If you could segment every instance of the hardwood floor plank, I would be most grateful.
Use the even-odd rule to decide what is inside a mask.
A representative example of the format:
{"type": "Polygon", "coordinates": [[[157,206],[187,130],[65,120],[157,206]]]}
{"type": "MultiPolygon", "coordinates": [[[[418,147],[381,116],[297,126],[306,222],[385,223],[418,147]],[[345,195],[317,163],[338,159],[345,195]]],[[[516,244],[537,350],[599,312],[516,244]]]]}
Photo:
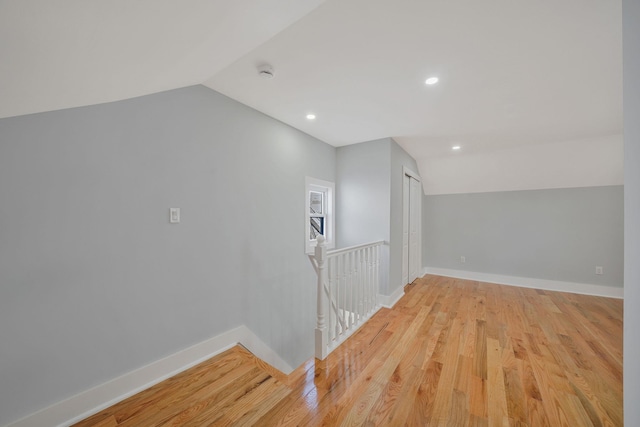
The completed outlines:
{"type": "MultiPolygon", "coordinates": [[[[403,396],[412,395],[408,388],[416,386],[416,379],[421,376],[422,372],[420,368],[421,364],[421,350],[425,348],[424,343],[425,337],[415,340],[401,360],[374,406],[371,410],[364,424],[377,425],[384,425],[393,421],[393,410],[399,406],[399,401],[403,396]]],[[[422,329],[426,326],[423,324],[422,329]]]]}
{"type": "Polygon", "coordinates": [[[544,410],[552,426],[563,426],[572,427],[563,404],[559,397],[558,391],[553,388],[552,382],[546,370],[551,366],[551,362],[543,360],[541,356],[533,355],[530,358],[531,365],[537,380],[541,394],[544,410]]]}
{"type": "Polygon", "coordinates": [[[434,360],[442,362],[443,366],[438,389],[435,397],[434,404],[433,415],[430,421],[436,425],[445,424],[448,417],[454,390],[452,386],[456,375],[458,355],[459,335],[461,328],[460,322],[453,319],[451,328],[449,333],[451,338],[448,342],[444,356],[439,359],[434,358],[434,360]]]}
{"type": "MultiPolygon", "coordinates": [[[[570,418],[573,425],[578,425],[586,427],[594,427],[592,420],[577,396],[571,394],[565,396],[565,401],[569,402],[566,406],[567,410],[570,415],[570,418]]],[[[600,420],[596,418],[598,425],[602,425],[601,424],[600,420]]],[[[593,412],[592,415],[596,415],[593,412]]]]}
{"type": "Polygon", "coordinates": [[[109,416],[109,417],[95,424],[94,427],[117,427],[117,422],[114,416],[109,416]]]}
{"type": "Polygon", "coordinates": [[[475,415],[471,415],[469,422],[469,426],[472,427],[488,427],[488,420],[485,418],[481,418],[475,415]]]}
{"type": "Polygon", "coordinates": [[[429,421],[432,417],[434,400],[442,370],[442,364],[432,361],[427,366],[425,370],[421,370],[409,387],[392,415],[389,425],[403,425],[403,421],[410,426],[416,426],[429,425],[429,421]]]}
{"type": "Polygon", "coordinates": [[[466,393],[454,389],[452,394],[451,403],[447,419],[446,420],[447,425],[464,427],[468,427],[470,421],[471,415],[469,412],[469,406],[468,397],[466,393]]]}
{"type": "MultiPolygon", "coordinates": [[[[228,425],[238,416],[243,415],[245,411],[249,409],[242,405],[237,405],[246,396],[250,395],[262,385],[272,379],[266,372],[262,372],[258,370],[257,374],[238,386],[226,388],[222,393],[210,396],[207,400],[198,400],[196,404],[187,409],[190,422],[183,424],[184,419],[180,420],[172,418],[158,424],[162,426],[167,423],[174,426],[183,425],[228,425]]],[[[186,411],[182,413],[183,417],[187,412],[186,411]]]]}
{"type": "Polygon", "coordinates": [[[526,423],[529,418],[528,413],[527,402],[522,382],[523,372],[522,361],[515,367],[503,368],[504,381],[508,415],[510,419],[523,423],[526,423]]]}
{"type": "Polygon", "coordinates": [[[390,380],[404,356],[412,346],[411,343],[415,338],[422,325],[425,321],[429,312],[426,307],[422,307],[414,320],[409,327],[403,334],[401,339],[393,349],[380,368],[373,375],[374,381],[366,383],[368,385],[359,391],[359,396],[353,402],[350,397],[342,403],[343,407],[337,414],[337,420],[342,425],[351,426],[360,425],[366,418],[369,412],[390,380]]]}
{"type": "Polygon", "coordinates": [[[497,426],[508,425],[508,413],[503,371],[501,362],[502,358],[502,349],[497,339],[491,338],[487,338],[487,394],[489,403],[488,416],[489,426],[497,426]]]}
{"type": "Polygon", "coordinates": [[[614,425],[606,416],[607,415],[602,413],[602,411],[598,411],[594,405],[595,401],[594,397],[588,398],[585,394],[582,389],[576,386],[573,382],[572,384],[575,394],[579,401],[579,403],[585,411],[592,425],[596,427],[601,427],[606,424],[607,425],[614,425]]]}
{"type": "Polygon", "coordinates": [[[487,321],[478,319],[476,322],[476,341],[474,357],[474,365],[473,374],[482,379],[487,380],[487,345],[486,322],[487,321]]]}
{"type": "Polygon", "coordinates": [[[458,355],[458,365],[456,371],[456,375],[455,380],[454,389],[462,392],[469,396],[471,389],[471,382],[472,374],[473,358],[462,355],[458,355]]]}
{"type": "Polygon", "coordinates": [[[475,418],[488,420],[488,408],[487,385],[487,380],[473,375],[471,377],[470,406],[470,412],[475,418]]]}
{"type": "Polygon", "coordinates": [[[234,376],[225,380],[224,384],[218,384],[202,389],[191,395],[174,399],[155,406],[155,411],[151,414],[147,411],[139,413],[117,424],[124,427],[132,427],[147,423],[151,425],[174,426],[184,425],[185,421],[208,419],[209,415],[215,412],[227,402],[248,392],[270,378],[268,374],[257,367],[249,365],[234,372],[234,376]]]}
{"type": "Polygon", "coordinates": [[[578,373],[586,380],[589,387],[595,395],[608,416],[613,421],[616,426],[623,426],[622,399],[622,387],[612,387],[603,381],[602,380],[602,376],[595,371],[582,370],[578,373]]]}
{"type": "Polygon", "coordinates": [[[290,393],[289,389],[274,378],[262,384],[252,395],[246,395],[236,401],[235,406],[244,408],[237,411],[237,415],[232,417],[228,411],[224,416],[228,418],[233,422],[229,425],[237,426],[253,425],[271,408],[290,393]]]}
{"type": "Polygon", "coordinates": [[[391,309],[382,309],[323,361],[311,359],[286,376],[238,346],[75,424],[81,427],[174,426],[338,426],[551,426],[622,426],[622,302],[614,299],[514,287],[428,275],[407,287],[405,296],[391,309]]]}

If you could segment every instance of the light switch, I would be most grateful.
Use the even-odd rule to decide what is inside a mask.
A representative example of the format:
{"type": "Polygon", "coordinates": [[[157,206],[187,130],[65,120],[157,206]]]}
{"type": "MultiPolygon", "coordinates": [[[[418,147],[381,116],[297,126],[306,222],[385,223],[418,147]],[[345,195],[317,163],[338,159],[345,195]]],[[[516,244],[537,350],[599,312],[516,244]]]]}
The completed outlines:
{"type": "Polygon", "coordinates": [[[170,208],[170,223],[179,223],[180,221],[180,208],[170,208]]]}

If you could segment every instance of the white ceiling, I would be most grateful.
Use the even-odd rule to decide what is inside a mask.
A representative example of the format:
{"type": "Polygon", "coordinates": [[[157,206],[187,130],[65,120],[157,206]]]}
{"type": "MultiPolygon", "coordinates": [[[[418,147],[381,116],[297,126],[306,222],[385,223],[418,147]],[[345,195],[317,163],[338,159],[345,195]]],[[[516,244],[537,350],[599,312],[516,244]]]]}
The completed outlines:
{"type": "Polygon", "coordinates": [[[425,1],[421,0],[329,0],[299,21],[208,80],[206,85],[336,146],[391,136],[419,157],[433,154],[443,142],[449,150],[452,141],[467,146],[517,144],[573,139],[600,134],[620,133],[622,126],[622,68],[621,7],[619,1],[585,0],[544,1],[500,0],[425,1]],[[256,75],[256,65],[264,61],[271,63],[276,71],[275,79],[265,81],[256,75]],[[424,85],[424,79],[436,74],[441,82],[431,87],[424,85]],[[310,123],[304,118],[308,111],[316,112],[317,119],[310,123]]]}
{"type": "Polygon", "coordinates": [[[317,7],[323,0],[232,0],[53,0],[0,0],[0,117],[5,117],[108,102],[202,83],[216,73],[261,44],[317,7]]]}
{"type": "Polygon", "coordinates": [[[255,0],[182,0],[111,0],[0,0],[0,117],[4,117],[118,100],[201,83],[335,146],[339,146],[391,136],[419,161],[481,153],[531,145],[593,138],[622,133],[622,53],[620,0],[456,0],[273,0],[266,2],[255,0]],[[273,66],[276,77],[268,81],[258,76],[257,67],[266,62],[273,66]],[[426,86],[423,81],[434,74],[441,79],[436,86],[426,86]],[[307,112],[314,112],[318,118],[312,122],[305,119],[307,112]],[[463,148],[456,154],[449,149],[455,143],[463,148]]]}

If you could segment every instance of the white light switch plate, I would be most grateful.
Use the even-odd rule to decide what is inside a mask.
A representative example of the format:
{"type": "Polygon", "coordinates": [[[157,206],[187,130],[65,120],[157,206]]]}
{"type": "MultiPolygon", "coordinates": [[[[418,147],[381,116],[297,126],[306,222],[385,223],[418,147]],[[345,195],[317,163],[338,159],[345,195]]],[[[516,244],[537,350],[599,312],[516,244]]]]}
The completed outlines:
{"type": "Polygon", "coordinates": [[[170,208],[170,223],[180,223],[180,208],[170,208]]]}

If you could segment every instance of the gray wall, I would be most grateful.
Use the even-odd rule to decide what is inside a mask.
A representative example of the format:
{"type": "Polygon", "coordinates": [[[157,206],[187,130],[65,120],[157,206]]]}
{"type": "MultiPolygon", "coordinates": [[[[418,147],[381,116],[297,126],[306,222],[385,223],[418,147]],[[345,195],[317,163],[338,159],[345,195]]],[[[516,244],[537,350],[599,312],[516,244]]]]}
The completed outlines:
{"type": "Polygon", "coordinates": [[[336,190],[336,232],[338,248],[362,244],[380,240],[389,241],[389,232],[390,214],[389,203],[390,185],[389,138],[347,146],[337,147],[336,173],[337,177],[336,190]]]}
{"type": "Polygon", "coordinates": [[[294,367],[313,354],[314,273],[304,252],[304,175],[335,181],[335,149],[200,85],[120,102],[0,120],[0,402],[0,426],[95,385],[245,323],[294,367]],[[182,224],[168,224],[168,207],[182,208],[182,224]]]}
{"type": "Polygon", "coordinates": [[[380,240],[389,241],[389,246],[383,249],[383,268],[380,292],[385,295],[391,295],[402,283],[402,218],[403,165],[418,174],[416,162],[391,137],[337,148],[337,182],[336,186],[337,222],[336,230],[337,238],[337,247],[345,247],[380,240]]]}
{"type": "Polygon", "coordinates": [[[390,274],[388,294],[390,295],[400,287],[405,285],[402,281],[402,252],[403,230],[403,167],[406,167],[419,176],[419,173],[416,161],[393,140],[390,141],[391,157],[390,180],[391,185],[390,198],[391,219],[390,226],[390,274]]]}
{"type": "Polygon", "coordinates": [[[640,426],[640,362],[640,309],[640,239],[640,76],[640,3],[636,0],[623,0],[623,44],[624,66],[624,135],[625,157],[625,239],[624,306],[624,409],[625,426],[640,426]]]}
{"type": "MultiPolygon", "coordinates": [[[[337,207],[336,224],[337,248],[341,248],[383,240],[389,242],[390,204],[390,184],[389,177],[390,163],[389,138],[340,147],[336,151],[336,203],[337,207]]],[[[389,270],[389,247],[385,245],[381,248],[380,281],[379,287],[382,294],[388,294],[389,270]]]]}
{"type": "Polygon", "coordinates": [[[623,279],[623,186],[600,187],[426,196],[423,201],[423,262],[424,266],[562,281],[613,286],[622,286],[623,279]],[[604,266],[604,275],[595,275],[595,265],[604,266]],[[466,256],[466,263],[460,263],[460,256],[466,256]]]}

